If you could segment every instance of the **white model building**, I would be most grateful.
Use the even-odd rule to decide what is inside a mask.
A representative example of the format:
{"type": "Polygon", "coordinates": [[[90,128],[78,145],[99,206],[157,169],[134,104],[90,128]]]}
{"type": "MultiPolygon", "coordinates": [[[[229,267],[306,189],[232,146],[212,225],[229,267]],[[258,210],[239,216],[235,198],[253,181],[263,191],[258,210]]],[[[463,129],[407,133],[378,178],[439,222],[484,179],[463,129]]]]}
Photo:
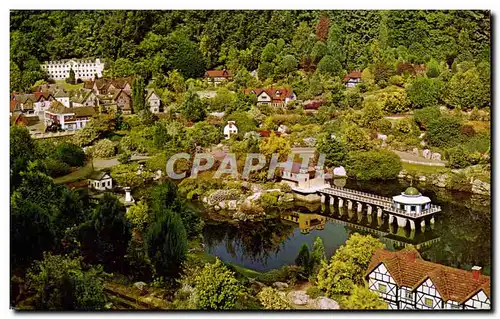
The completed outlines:
{"type": "Polygon", "coordinates": [[[71,68],[75,73],[75,80],[81,79],[84,80],[94,80],[96,74],[100,78],[104,69],[104,65],[99,58],[94,60],[86,58],[87,59],[70,59],[54,61],[48,61],[41,65],[42,70],[46,71],[51,79],[58,80],[63,80],[69,77],[70,72],[71,68]]]}
{"type": "Polygon", "coordinates": [[[224,138],[227,139],[228,139],[233,135],[238,133],[238,129],[235,124],[235,121],[228,121],[227,125],[224,128],[224,138]]]}

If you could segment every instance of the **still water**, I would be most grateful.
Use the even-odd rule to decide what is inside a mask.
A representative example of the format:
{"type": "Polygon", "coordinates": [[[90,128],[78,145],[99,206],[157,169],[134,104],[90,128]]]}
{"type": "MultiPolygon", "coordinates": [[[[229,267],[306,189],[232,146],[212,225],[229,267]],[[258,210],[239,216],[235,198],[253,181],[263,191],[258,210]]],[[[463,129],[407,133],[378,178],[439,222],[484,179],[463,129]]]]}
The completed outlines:
{"type": "MultiPolygon", "coordinates": [[[[259,222],[252,222],[235,224],[205,220],[206,224],[204,231],[205,248],[208,253],[215,255],[225,261],[259,271],[265,271],[294,263],[301,244],[306,243],[311,250],[315,237],[321,237],[329,258],[343,244],[352,233],[369,234],[380,239],[389,250],[399,250],[410,244],[414,245],[420,252],[424,259],[459,268],[470,269],[474,264],[483,267],[484,273],[489,274],[491,257],[491,221],[490,198],[472,194],[448,191],[443,189],[418,187],[423,195],[430,197],[433,203],[441,206],[442,212],[436,215],[436,222],[432,227],[428,225],[424,232],[389,226],[387,221],[379,223],[375,220],[367,220],[366,214],[348,213],[341,215],[337,209],[333,211],[322,209],[320,204],[310,205],[297,203],[293,208],[282,213],[280,217],[259,222]]],[[[391,197],[405,190],[409,185],[402,182],[373,183],[348,181],[346,187],[384,196],[391,197]]]]}

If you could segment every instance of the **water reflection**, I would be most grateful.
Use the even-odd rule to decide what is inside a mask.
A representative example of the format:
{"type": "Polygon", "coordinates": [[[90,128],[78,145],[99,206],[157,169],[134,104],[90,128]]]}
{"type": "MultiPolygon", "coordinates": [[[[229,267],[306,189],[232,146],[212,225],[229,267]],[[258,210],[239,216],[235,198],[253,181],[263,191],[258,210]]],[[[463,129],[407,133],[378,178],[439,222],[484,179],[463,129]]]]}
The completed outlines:
{"type": "MultiPolygon", "coordinates": [[[[430,197],[433,202],[443,208],[442,213],[437,215],[435,225],[427,225],[425,231],[412,230],[408,227],[401,228],[394,224],[390,225],[387,219],[380,219],[375,214],[369,215],[345,209],[332,208],[319,204],[296,203],[293,208],[284,213],[278,218],[255,223],[245,223],[239,224],[207,222],[204,233],[206,249],[210,253],[218,256],[224,260],[253,269],[262,271],[281,267],[287,264],[293,264],[300,246],[305,243],[311,248],[316,237],[322,237],[327,255],[331,256],[339,246],[343,244],[350,234],[355,232],[372,235],[380,239],[388,249],[400,249],[410,244],[417,247],[425,259],[451,266],[469,269],[473,265],[482,266],[487,274],[491,260],[491,218],[489,198],[480,198],[466,194],[440,190],[419,188],[423,194],[430,197]]],[[[347,187],[387,196],[400,192],[407,185],[396,183],[371,185],[366,183],[358,184],[348,182],[347,187]]]]}

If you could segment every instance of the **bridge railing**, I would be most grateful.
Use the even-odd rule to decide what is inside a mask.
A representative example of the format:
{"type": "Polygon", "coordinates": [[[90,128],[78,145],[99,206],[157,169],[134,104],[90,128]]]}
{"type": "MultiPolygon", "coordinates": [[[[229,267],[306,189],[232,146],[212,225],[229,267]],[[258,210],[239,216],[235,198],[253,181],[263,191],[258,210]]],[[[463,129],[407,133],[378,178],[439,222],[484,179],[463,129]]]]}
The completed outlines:
{"type": "Polygon", "coordinates": [[[350,189],[341,188],[336,186],[332,186],[331,188],[339,191],[349,193],[356,194],[361,196],[373,198],[378,199],[385,201],[391,201],[392,203],[392,199],[390,198],[374,194],[368,193],[350,189]]]}

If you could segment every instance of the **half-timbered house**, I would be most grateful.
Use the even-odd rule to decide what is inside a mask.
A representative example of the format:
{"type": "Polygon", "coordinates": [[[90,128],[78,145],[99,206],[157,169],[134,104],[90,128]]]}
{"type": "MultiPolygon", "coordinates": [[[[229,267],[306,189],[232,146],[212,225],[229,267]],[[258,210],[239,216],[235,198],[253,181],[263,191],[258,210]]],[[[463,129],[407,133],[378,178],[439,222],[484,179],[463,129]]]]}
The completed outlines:
{"type": "Polygon", "coordinates": [[[490,309],[490,277],[480,274],[480,267],[476,266],[470,271],[454,268],[423,260],[417,250],[413,248],[407,248],[397,252],[393,252],[381,249],[375,251],[367,270],[366,276],[369,285],[369,289],[377,293],[388,305],[390,309],[419,309],[426,310],[449,309],[490,309]]]}

